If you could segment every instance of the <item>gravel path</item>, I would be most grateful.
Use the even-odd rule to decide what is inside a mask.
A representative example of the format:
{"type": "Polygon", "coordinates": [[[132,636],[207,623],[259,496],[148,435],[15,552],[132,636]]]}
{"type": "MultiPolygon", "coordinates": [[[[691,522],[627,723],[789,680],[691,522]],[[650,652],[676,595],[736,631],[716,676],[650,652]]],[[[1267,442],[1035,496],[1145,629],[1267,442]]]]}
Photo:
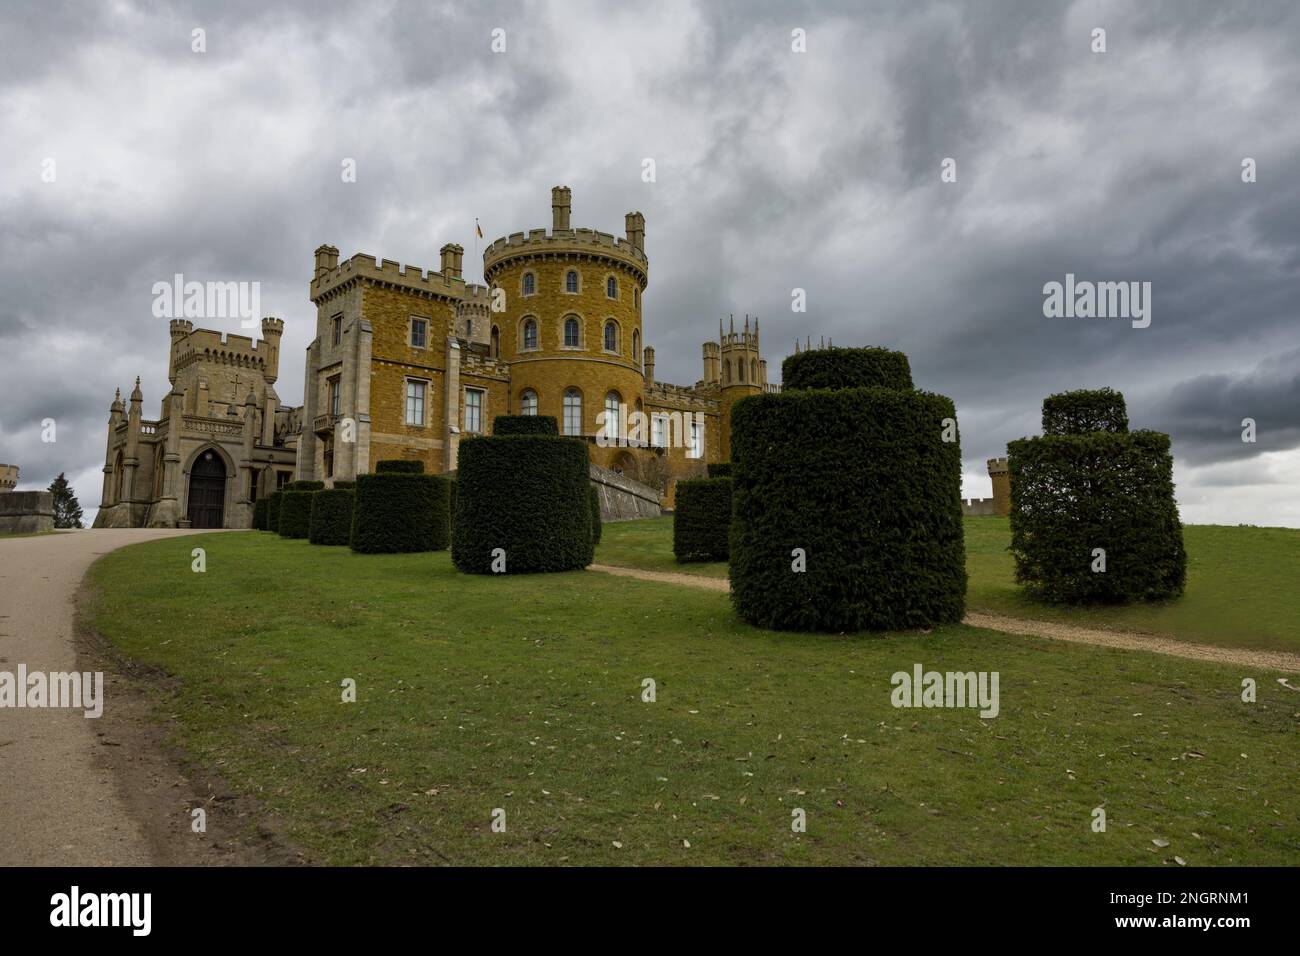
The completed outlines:
{"type": "MultiPolygon", "coordinates": [[[[1021,619],[971,611],[962,622],[970,626],[1010,633],[1129,650],[1141,651],[1280,672],[1300,673],[1300,654],[1242,648],[1228,648],[1187,642],[1161,635],[1094,629],[1059,623],[1021,619]]],[[[592,564],[590,570],[668,584],[691,586],[716,591],[729,591],[729,580],[682,573],[661,572],[592,564]]]]}
{"type": "MultiPolygon", "coordinates": [[[[106,741],[98,735],[100,720],[85,718],[82,710],[9,708],[0,708],[0,865],[67,866],[140,865],[155,862],[144,834],[129,813],[101,753],[106,741]]],[[[89,565],[100,555],[132,543],[198,533],[187,529],[98,529],[18,538],[0,538],[0,671],[16,675],[21,663],[30,672],[77,672],[73,600],[89,565]]],[[[104,675],[105,709],[112,707],[112,675],[104,675]]],[[[190,561],[187,551],[177,559],[190,561]]]]}

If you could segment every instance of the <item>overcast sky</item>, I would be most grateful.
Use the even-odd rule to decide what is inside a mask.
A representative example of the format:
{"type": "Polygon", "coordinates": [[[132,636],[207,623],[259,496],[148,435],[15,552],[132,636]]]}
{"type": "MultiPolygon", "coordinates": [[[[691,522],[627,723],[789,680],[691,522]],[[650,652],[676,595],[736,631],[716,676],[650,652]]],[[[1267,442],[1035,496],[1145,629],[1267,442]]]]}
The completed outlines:
{"type": "MultiPolygon", "coordinates": [[[[0,34],[0,461],[22,466],[22,488],[40,488],[66,470],[89,517],[99,502],[109,401],[141,375],[145,418],[156,418],[166,389],[167,321],[152,316],[153,283],[171,279],[260,281],[263,312],[286,320],[279,396],[301,404],[304,352],[315,322],[307,288],[319,243],[436,269],[442,243],[464,244],[467,279],[482,278],[472,227],[477,216],[487,238],[550,224],[549,187],[572,186],[574,224],[622,234],[624,212],[645,213],[651,278],[645,301],[645,342],[657,348],[657,378],[687,385],[701,377],[700,344],[728,313],[759,315],[772,378],[798,336],[905,350],[918,386],[952,396],[959,408],[968,497],[990,493],[983,463],[1016,437],[1038,433],[1041,398],[1064,389],[1110,385],[1126,393],[1132,424],[1172,434],[1179,500],[1185,522],[1300,525],[1300,3],[1214,0],[770,3],[381,3],[68,3],[5,3],[0,34]],[[1151,282],[1151,326],[1140,330],[1124,319],[1044,318],[1043,286],[1070,273],[1082,280],[1151,282]],[[791,311],[792,289],[806,289],[807,312],[791,311]],[[1257,421],[1258,442],[1240,440],[1245,417],[1257,421]],[[940,181],[943,159],[956,160],[956,182],[940,181]],[[1257,182],[1242,182],[1244,158],[1256,160],[1257,182]],[[206,31],[206,53],[192,52],[194,28],[206,31]],[[791,50],[794,29],[806,30],[806,53],[791,50]],[[42,442],[42,420],[53,418],[57,441],[42,442]],[[1105,29],[1106,53],[1092,52],[1096,27],[1105,29]],[[341,177],[344,159],[356,160],[356,182],[341,177]],[[491,51],[495,28],[505,30],[505,52],[491,51]],[[655,160],[655,182],[642,181],[644,159],[655,160]]],[[[239,332],[236,320],[197,323],[239,332]]]]}

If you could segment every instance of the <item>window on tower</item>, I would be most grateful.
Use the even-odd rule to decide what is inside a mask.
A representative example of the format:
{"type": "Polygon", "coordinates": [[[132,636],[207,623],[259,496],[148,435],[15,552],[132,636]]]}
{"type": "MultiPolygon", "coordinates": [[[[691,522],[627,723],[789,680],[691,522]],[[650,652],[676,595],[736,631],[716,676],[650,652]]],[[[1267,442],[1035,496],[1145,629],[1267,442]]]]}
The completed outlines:
{"type": "Polygon", "coordinates": [[[523,275],[522,280],[522,294],[525,296],[530,296],[536,293],[536,278],[534,273],[528,272],[523,275]]]}
{"type": "Polygon", "coordinates": [[[618,299],[617,279],[615,277],[611,276],[607,278],[606,287],[606,293],[608,298],[613,299],[618,299]]]}
{"type": "Polygon", "coordinates": [[[538,348],[537,325],[536,320],[529,319],[525,321],[523,328],[523,349],[528,350],[538,348]]]}
{"type": "Polygon", "coordinates": [[[520,403],[520,415],[534,416],[538,414],[538,397],[535,391],[528,389],[521,394],[520,403]]]}
{"type": "Polygon", "coordinates": [[[577,293],[579,290],[579,276],[577,270],[570,270],[566,273],[565,282],[565,291],[568,293],[577,293]]]}
{"type": "Polygon", "coordinates": [[[565,319],[564,326],[564,345],[567,347],[580,347],[580,327],[577,318],[573,316],[570,316],[565,319]]]}
{"type": "Polygon", "coordinates": [[[608,321],[605,326],[604,331],[604,350],[614,352],[618,351],[617,331],[617,327],[616,323],[612,321],[608,321]]]}
{"type": "Polygon", "coordinates": [[[567,389],[563,398],[563,430],[565,435],[578,436],[582,435],[582,396],[576,389],[567,389]]]}

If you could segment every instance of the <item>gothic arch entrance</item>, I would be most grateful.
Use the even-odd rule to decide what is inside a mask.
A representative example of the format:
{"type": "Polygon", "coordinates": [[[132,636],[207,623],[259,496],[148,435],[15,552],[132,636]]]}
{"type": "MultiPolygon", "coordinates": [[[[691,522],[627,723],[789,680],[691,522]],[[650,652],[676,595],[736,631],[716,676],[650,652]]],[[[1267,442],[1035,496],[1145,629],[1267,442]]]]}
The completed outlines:
{"type": "Polygon", "coordinates": [[[214,450],[210,449],[199,455],[192,466],[190,472],[187,516],[192,528],[223,528],[226,468],[221,456],[214,450]]]}

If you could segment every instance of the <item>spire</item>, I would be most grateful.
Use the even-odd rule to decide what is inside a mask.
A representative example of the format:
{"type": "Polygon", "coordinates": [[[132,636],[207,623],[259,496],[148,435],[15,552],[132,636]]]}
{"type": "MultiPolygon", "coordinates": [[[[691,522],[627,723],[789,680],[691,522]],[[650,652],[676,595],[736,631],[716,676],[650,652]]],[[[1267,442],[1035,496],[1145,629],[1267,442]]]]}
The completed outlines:
{"type": "Polygon", "coordinates": [[[730,316],[730,325],[729,332],[734,335],[735,331],[734,320],[734,312],[730,316]]]}
{"type": "Polygon", "coordinates": [[[130,399],[132,403],[137,403],[142,402],[142,395],[140,387],[140,377],[137,376],[134,389],[132,391],[130,399]]]}
{"type": "Polygon", "coordinates": [[[121,412],[124,408],[124,404],[121,397],[121,392],[120,387],[115,390],[115,396],[110,407],[112,412],[121,412]]]}

